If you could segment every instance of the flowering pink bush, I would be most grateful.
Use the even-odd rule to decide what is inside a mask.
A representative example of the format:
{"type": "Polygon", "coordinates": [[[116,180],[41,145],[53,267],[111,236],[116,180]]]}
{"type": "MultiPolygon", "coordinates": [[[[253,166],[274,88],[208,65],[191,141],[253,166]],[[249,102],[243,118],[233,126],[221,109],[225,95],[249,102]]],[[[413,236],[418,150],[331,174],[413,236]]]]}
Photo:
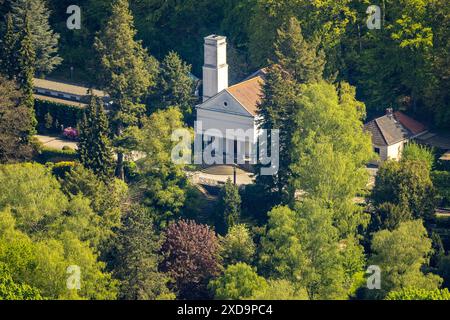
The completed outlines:
{"type": "Polygon", "coordinates": [[[64,129],[63,134],[66,138],[70,139],[75,140],[77,139],[79,134],[77,129],[70,127],[68,127],[64,129]]]}

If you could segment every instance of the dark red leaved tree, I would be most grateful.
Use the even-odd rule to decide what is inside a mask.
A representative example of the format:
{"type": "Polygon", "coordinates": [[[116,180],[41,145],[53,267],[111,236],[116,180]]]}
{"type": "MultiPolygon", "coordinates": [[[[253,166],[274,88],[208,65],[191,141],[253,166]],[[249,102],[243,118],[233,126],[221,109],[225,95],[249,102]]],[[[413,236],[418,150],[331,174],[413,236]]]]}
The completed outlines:
{"type": "Polygon", "coordinates": [[[161,265],[161,271],[166,272],[173,279],[175,288],[178,292],[179,298],[188,299],[201,299],[210,298],[207,288],[207,284],[211,278],[218,275],[221,269],[221,263],[219,253],[219,243],[216,234],[209,226],[198,224],[193,221],[180,220],[167,227],[165,241],[161,249],[165,257],[161,265]]]}

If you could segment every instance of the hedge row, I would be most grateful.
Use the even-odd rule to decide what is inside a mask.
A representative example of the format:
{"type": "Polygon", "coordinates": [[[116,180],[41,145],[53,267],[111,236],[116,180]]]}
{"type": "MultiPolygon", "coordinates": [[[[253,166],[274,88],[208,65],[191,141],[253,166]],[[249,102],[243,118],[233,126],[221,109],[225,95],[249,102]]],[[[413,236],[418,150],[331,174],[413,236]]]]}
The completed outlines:
{"type": "Polygon", "coordinates": [[[81,107],[68,105],[45,100],[35,99],[35,107],[36,117],[38,121],[40,129],[45,130],[56,132],[61,132],[61,126],[64,126],[64,128],[71,127],[76,127],[83,114],[83,110],[81,107]],[[50,118],[51,122],[52,123],[48,123],[50,118]],[[49,114],[51,117],[48,117],[49,114]]]}
{"type": "Polygon", "coordinates": [[[45,147],[43,147],[39,152],[39,153],[36,158],[36,161],[40,163],[44,164],[48,162],[55,162],[55,163],[63,161],[67,162],[68,161],[73,161],[77,159],[77,154],[76,150],[68,149],[70,150],[61,150],[45,147]]]}

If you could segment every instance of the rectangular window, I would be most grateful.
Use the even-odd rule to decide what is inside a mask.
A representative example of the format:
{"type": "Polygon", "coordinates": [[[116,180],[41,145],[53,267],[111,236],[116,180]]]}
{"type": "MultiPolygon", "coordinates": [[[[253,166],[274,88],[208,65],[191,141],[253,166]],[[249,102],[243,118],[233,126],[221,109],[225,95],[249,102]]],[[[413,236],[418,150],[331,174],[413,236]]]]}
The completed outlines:
{"type": "Polygon", "coordinates": [[[379,156],[380,154],[380,148],[376,148],[375,146],[374,151],[374,152],[378,154],[379,156]]]}

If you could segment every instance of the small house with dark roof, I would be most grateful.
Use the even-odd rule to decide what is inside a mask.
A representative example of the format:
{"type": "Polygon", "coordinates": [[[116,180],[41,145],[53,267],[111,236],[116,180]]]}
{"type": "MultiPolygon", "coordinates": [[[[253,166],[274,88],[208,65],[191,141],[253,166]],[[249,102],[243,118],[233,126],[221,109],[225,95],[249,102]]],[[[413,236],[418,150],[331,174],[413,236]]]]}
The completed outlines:
{"type": "Polygon", "coordinates": [[[384,116],[375,119],[365,124],[364,129],[371,133],[373,147],[375,152],[379,155],[381,161],[385,161],[389,159],[398,160],[400,159],[403,148],[407,142],[420,136],[427,132],[426,126],[399,111],[393,112],[393,110],[389,108],[384,116]]]}
{"type": "Polygon", "coordinates": [[[265,73],[264,69],[259,70],[241,82],[231,86],[228,85],[228,69],[226,53],[226,37],[213,35],[204,38],[204,41],[203,92],[203,103],[196,106],[197,116],[197,125],[202,127],[197,127],[206,141],[220,140],[222,150],[228,155],[227,150],[233,150],[232,158],[250,159],[251,152],[255,152],[252,148],[257,141],[259,132],[257,123],[258,117],[257,108],[261,98],[265,73]],[[245,132],[245,134],[227,135],[227,130],[245,132]]]}

